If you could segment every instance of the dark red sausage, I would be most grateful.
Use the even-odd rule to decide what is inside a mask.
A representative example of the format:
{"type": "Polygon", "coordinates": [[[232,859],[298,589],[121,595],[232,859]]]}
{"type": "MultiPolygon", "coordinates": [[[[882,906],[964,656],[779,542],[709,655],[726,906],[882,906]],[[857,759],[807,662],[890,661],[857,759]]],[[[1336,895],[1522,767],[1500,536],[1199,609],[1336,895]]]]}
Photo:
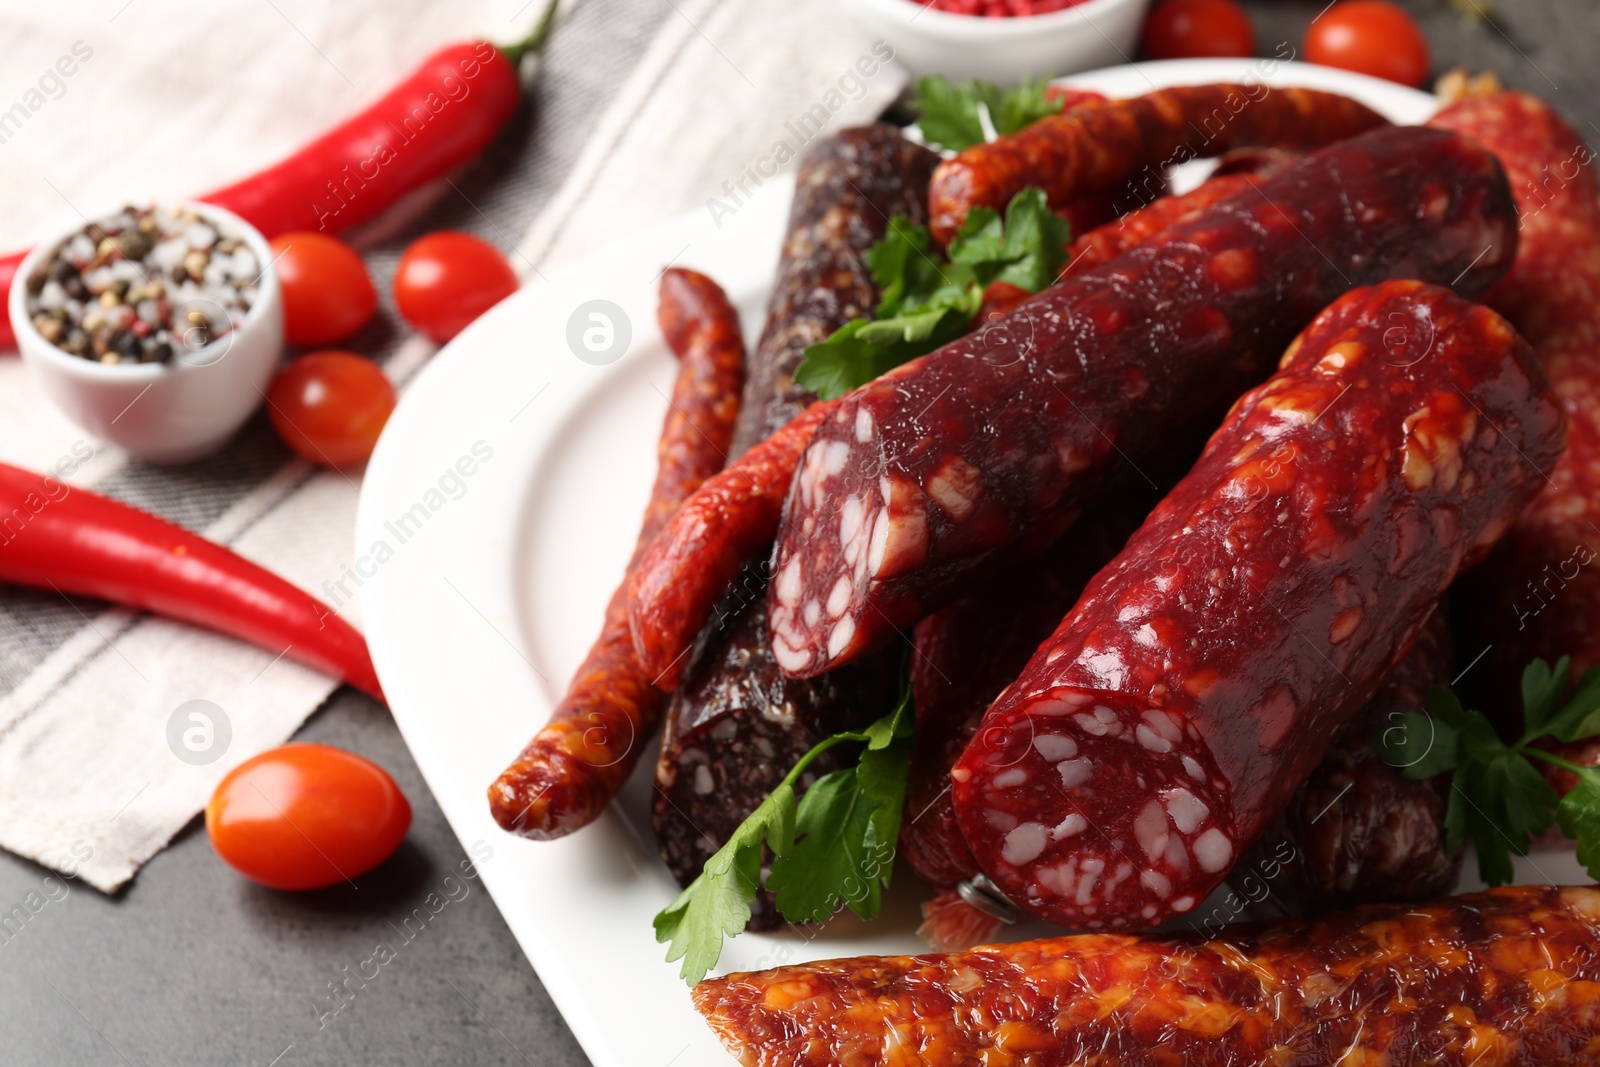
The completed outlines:
{"type": "Polygon", "coordinates": [[[1307,921],[1230,928],[1218,937],[1085,934],[936,955],[839,959],[706,980],[693,989],[693,1002],[730,1052],[745,1067],[1296,1067],[1577,1067],[1600,1063],[1600,887],[1509,887],[1418,905],[1377,905],[1307,921]]]}
{"type": "Polygon", "coordinates": [[[1012,915],[1002,908],[972,906],[959,886],[981,872],[957,823],[949,774],[993,701],[1018,674],[1077,599],[1090,578],[1116,554],[1156,501],[1153,494],[1128,493],[1096,503],[1081,521],[1040,558],[1016,565],[987,585],[926,618],[915,629],[911,672],[917,723],[900,836],[900,851],[915,873],[939,892],[922,904],[918,936],[937,951],[964,948],[993,941],[1012,915]]]}
{"type": "MultiPolygon", "coordinates": [[[[1139,497],[1100,505],[1042,558],[980,593],[970,594],[918,624],[912,674],[916,700],[918,746],[913,754],[901,834],[901,852],[921,879],[944,891],[925,904],[919,935],[937,950],[963,948],[993,940],[1003,922],[973,911],[952,888],[981,872],[957,824],[949,773],[987,710],[1075,603],[1094,572],[1113,559],[1149,506],[1139,497]]],[[[1428,689],[1450,683],[1451,641],[1442,612],[1435,612],[1412,648],[1354,720],[1337,735],[1321,762],[1229,877],[1241,900],[1224,903],[1220,922],[1232,921],[1249,904],[1284,915],[1384,901],[1429,900],[1454,887],[1462,855],[1445,848],[1443,822],[1446,779],[1412,781],[1380,759],[1371,740],[1395,724],[1393,714],[1424,708],[1428,689]]]]}
{"type": "Polygon", "coordinates": [[[1478,692],[1485,711],[1501,710],[1503,719],[1516,720],[1521,671],[1531,659],[1572,656],[1574,674],[1600,663],[1600,194],[1592,151],[1549,105],[1526,93],[1502,92],[1445,108],[1431,123],[1473,136],[1499,156],[1509,175],[1520,215],[1521,241],[1512,273],[1486,297],[1533,344],[1566,410],[1570,425],[1568,451],[1549,473],[1550,483],[1513,526],[1493,555],[1465,581],[1458,599],[1465,657],[1488,651],[1463,680],[1478,692]]]}
{"type": "Polygon", "coordinates": [[[1264,151],[1250,154],[1235,154],[1227,171],[1219,167],[1219,173],[1186,194],[1159,197],[1107,224],[1084,232],[1069,247],[1065,276],[1089,270],[1158,235],[1176,224],[1188,221],[1217,202],[1249,188],[1252,181],[1257,181],[1297,158],[1289,153],[1264,151]]]}
{"type": "Polygon", "coordinates": [[[1133,99],[1084,104],[1043,119],[1014,134],[971,147],[938,166],[930,191],[931,228],[936,239],[948,244],[974,206],[1002,210],[1014,195],[1030,185],[1044,189],[1053,207],[1096,193],[1108,192],[1141,173],[1158,173],[1168,166],[1246,146],[1315,149],[1387,124],[1386,120],[1363,105],[1342,96],[1308,89],[1270,88],[1264,85],[1215,84],[1164,89],[1133,99]]]}
{"type": "MultiPolygon", "coordinates": [[[[657,726],[664,698],[635,657],[626,609],[626,578],[608,603],[602,631],[548,722],[488,790],[491,813],[505,830],[542,841],[563,836],[595,820],[625,781],[657,726]]],[[[685,498],[722,467],[730,441],[744,374],[744,349],[737,313],[715,282],[695,272],[674,268],[662,275],[660,326],[681,364],[658,446],[658,472],[630,566],[631,573],[647,546],[685,498]]]]}
{"type": "Polygon", "coordinates": [[[1412,642],[1459,569],[1479,560],[1541,486],[1564,441],[1564,420],[1533,353],[1502,318],[1439,287],[1397,280],[1351,292],[1331,305],[1292,343],[1277,374],[1239,400],[1198,461],[1104,571],[993,707],[951,775],[958,822],[984,873],[1024,912],[1071,928],[1145,929],[1190,910],[1216,886],[1318,763],[1336,733],[1364,705],[1412,642]]]}
{"type": "MultiPolygon", "coordinates": [[[[776,666],[766,640],[763,571],[771,535],[718,606],[667,709],[652,801],[652,822],[663,859],[680,884],[687,885],[804,753],[829,734],[866,726],[894,704],[897,680],[894,655],[877,657],[818,679],[788,680],[776,666]]],[[[924,224],[927,181],[939,157],[885,125],[846,129],[816,142],[799,164],[788,228],[762,335],[752,355],[733,442],[735,457],[782,426],[817,399],[792,378],[808,346],[821,341],[852,318],[868,316],[880,297],[863,256],[884,234],[890,217],[903,216],[913,225],[924,224]]],[[[782,921],[765,892],[752,903],[751,929],[771,928],[782,921]]],[[[824,757],[812,766],[800,788],[839,766],[839,759],[824,757]]]]}
{"type": "Polygon", "coordinates": [[[1096,268],[1178,223],[1190,220],[1216,203],[1249,188],[1252,176],[1240,174],[1210,179],[1187,194],[1160,198],[1112,223],[1086,232],[1068,247],[1068,263],[1061,274],[1066,277],[1096,268]]]}
{"type": "MultiPolygon", "coordinates": [[[[913,752],[900,839],[901,852],[918,876],[941,892],[923,903],[918,935],[937,951],[965,948],[995,939],[1005,920],[969,905],[956,887],[980,873],[956,822],[948,775],[990,705],[1071,608],[1092,575],[1112,559],[1156,501],[1155,496],[1123,494],[1114,500],[1096,502],[1083,519],[1041,558],[1014,566],[982,588],[943,608],[917,625],[912,670],[919,744],[913,752]]],[[[1067,273],[1096,266],[1150,239],[1245,186],[1247,173],[1268,173],[1294,157],[1274,150],[1239,150],[1257,155],[1230,154],[1235,177],[1210,179],[1186,195],[1162,197],[1078,238],[1070,247],[1067,273]]],[[[1004,313],[1032,295],[997,282],[987,290],[979,322],[1004,313]]],[[[1176,458],[1185,467],[1193,454],[1176,458]]]]}
{"type": "MultiPolygon", "coordinates": [[[[1026,561],[918,623],[914,636],[916,653],[911,662],[919,743],[912,756],[900,841],[901,852],[918,876],[941,892],[923,903],[918,935],[937,951],[963,948],[993,940],[1005,922],[994,914],[971,907],[955,887],[980,873],[955,819],[949,773],[988,708],[1076,601],[1090,577],[1114,557],[1158,498],[1124,493],[1118,499],[1097,502],[1079,523],[1037,561],[1026,561]]],[[[1071,245],[1067,273],[1100,265],[1245,187],[1245,173],[1267,173],[1294,157],[1280,152],[1267,157],[1235,158],[1236,177],[1209,180],[1186,195],[1162,197],[1082,236],[1071,245]]],[[[1005,283],[994,283],[986,293],[979,321],[1004,313],[1032,295],[1005,283]]],[[[1178,464],[1187,466],[1193,454],[1178,456],[1178,464]]]]}
{"type": "Polygon", "coordinates": [[[1243,389],[1266,376],[1289,339],[1331,300],[1351,288],[1392,277],[1416,277],[1475,295],[1501,276],[1515,252],[1515,221],[1505,179],[1493,157],[1472,140],[1414,126],[1377,131],[1307,156],[1103,265],[1052,287],[971,337],[958,340],[847,395],[809,444],[786,501],[768,606],[774,652],[786,672],[808,677],[849,661],[976,584],[1006,558],[1031,555],[1055,540],[1113,475],[1131,471],[1173,441],[1201,437],[1243,389]]]}
{"type": "Polygon", "coordinates": [[[1280,148],[1259,146],[1236,149],[1223,154],[1211,174],[1212,178],[1249,174],[1259,177],[1270,173],[1299,158],[1304,153],[1280,148]]]}
{"type": "Polygon", "coordinates": [[[863,257],[885,234],[890,217],[902,216],[912,225],[926,224],[926,187],[938,155],[905,139],[893,126],[873,125],[842,130],[811,147],[797,168],[795,193],[764,329],[752,358],[733,449],[735,458],[769,436],[811,405],[817,398],[792,380],[807,346],[821,342],[851,319],[870,315],[880,296],[863,257]]]}
{"type": "Polygon", "coordinates": [[[1233,871],[1228,881],[1243,898],[1272,909],[1291,912],[1319,911],[1370,903],[1430,900],[1449,892],[1457,882],[1462,854],[1446,847],[1444,822],[1449,776],[1414,781],[1383,761],[1373,744],[1385,730],[1396,728],[1399,713],[1425,711],[1428,691],[1451,683],[1452,641],[1442,609],[1433,615],[1404,659],[1389,673],[1370,702],[1335,737],[1324,758],[1233,871]]]}
{"type": "MultiPolygon", "coordinates": [[[[662,754],[656,765],[651,820],[662,859],[681,886],[694,881],[704,864],[777,786],[804,753],[830,734],[865,727],[894,705],[898,681],[894,654],[874,656],[812,680],[783,679],[766,648],[764,616],[760,608],[761,581],[752,580],[753,601],[729,600],[707,633],[682,684],[672,695],[664,727],[662,754]]],[[[763,889],[751,903],[750,930],[767,930],[783,924],[770,895],[763,889]]],[[[827,754],[813,763],[795,787],[802,794],[815,780],[843,765],[844,755],[827,754]]]]}
{"type": "Polygon", "coordinates": [[[1156,502],[1154,495],[1130,493],[1097,503],[1079,524],[1041,557],[1010,569],[982,591],[975,591],[920,622],[914,632],[915,653],[911,666],[917,737],[909,774],[900,839],[902,853],[918,876],[936,888],[950,888],[978,873],[978,867],[956,823],[948,773],[973,736],[987,708],[1020,671],[1076,601],[1091,577],[1116,555],[1156,502]]]}
{"type": "Polygon", "coordinates": [[[807,442],[839,401],[817,402],[699,487],[672,516],[634,570],[627,587],[627,614],[636,656],[659,689],[676,689],[702,627],[711,619],[714,607],[733,584],[747,561],[757,559],[772,543],[788,488],[807,442]]]}

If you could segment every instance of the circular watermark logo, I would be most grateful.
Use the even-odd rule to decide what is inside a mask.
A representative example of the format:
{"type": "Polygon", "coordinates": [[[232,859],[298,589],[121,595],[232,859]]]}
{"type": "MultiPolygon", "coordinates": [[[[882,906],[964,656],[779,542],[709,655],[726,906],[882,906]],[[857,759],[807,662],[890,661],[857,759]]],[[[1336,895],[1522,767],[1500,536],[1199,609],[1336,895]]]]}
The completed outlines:
{"type": "Polygon", "coordinates": [[[1399,312],[1392,312],[1389,316],[1390,325],[1382,334],[1382,343],[1389,357],[1384,361],[1392,366],[1403,369],[1417,364],[1431,353],[1435,340],[1435,331],[1432,319],[1424,314],[1408,316],[1399,312]]]}
{"type": "Polygon", "coordinates": [[[180,704],[172,713],[167,722],[166,737],[169,748],[177,758],[191,765],[207,765],[222,757],[230,746],[232,733],[230,720],[221,707],[207,700],[197,699],[180,704]]]}
{"type": "Polygon", "coordinates": [[[981,360],[990,367],[1002,369],[1024,361],[1032,356],[1034,349],[1034,324],[1029,310],[1023,309],[988,321],[977,331],[976,340],[982,350],[981,360]]]}
{"type": "Polygon", "coordinates": [[[621,307],[609,300],[595,299],[579,305],[569,318],[566,329],[566,337],[570,349],[579,359],[592,365],[602,366],[613,363],[622,357],[631,342],[631,322],[621,307]]]}
{"type": "Polygon", "coordinates": [[[232,325],[227,311],[218,302],[207,297],[194,297],[175,306],[172,313],[173,321],[174,352],[189,366],[208,366],[221,361],[229,352],[238,332],[232,325]]]}

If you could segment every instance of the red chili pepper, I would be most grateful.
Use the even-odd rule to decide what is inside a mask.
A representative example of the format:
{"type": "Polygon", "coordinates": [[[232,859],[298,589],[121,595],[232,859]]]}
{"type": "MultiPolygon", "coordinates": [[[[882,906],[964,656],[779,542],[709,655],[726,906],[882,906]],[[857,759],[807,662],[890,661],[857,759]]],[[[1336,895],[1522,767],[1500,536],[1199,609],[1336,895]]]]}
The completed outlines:
{"type": "MultiPolygon", "coordinates": [[[[199,199],[235,212],[270,238],[296,230],[342,231],[376,216],[406,193],[472,159],[486,147],[515,110],[520,97],[519,63],[524,55],[543,47],[556,6],[551,3],[532,34],[519,44],[502,48],[482,40],[446,46],[429,57],[409,76],[372,105],[273,166],[199,199]]],[[[14,348],[15,338],[5,307],[11,285],[26,251],[0,258],[0,349],[14,348]]]]}
{"type": "Polygon", "coordinates": [[[382,701],[382,692],[363,637],[322,602],[292,584],[223,547],[146,512],[43,475],[0,463],[0,581],[71,594],[92,596],[224,633],[335,676],[382,701]]]}

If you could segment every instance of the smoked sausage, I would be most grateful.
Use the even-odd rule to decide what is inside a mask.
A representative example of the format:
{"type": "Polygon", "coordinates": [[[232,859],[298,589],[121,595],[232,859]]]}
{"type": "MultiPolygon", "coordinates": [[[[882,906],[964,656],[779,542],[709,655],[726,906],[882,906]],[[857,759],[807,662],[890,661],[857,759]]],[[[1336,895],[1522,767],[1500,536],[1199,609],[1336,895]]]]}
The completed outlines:
{"type": "Polygon", "coordinates": [[[1503,275],[1515,251],[1515,219],[1505,179],[1495,158],[1470,139],[1414,126],[1375,131],[1306,156],[1093,270],[1068,278],[972,335],[894,370],[844,397],[807,445],[785,503],[768,603],[773,652],[786,673],[799,677],[820,674],[878,646],[1014,558],[1035,554],[1056,539],[1109,480],[1178,440],[1203,436],[1242,390],[1266,376],[1284,346],[1328,301],[1356,286],[1398,276],[1449,284],[1465,295],[1478,294],[1503,275]]]}
{"type": "Polygon", "coordinates": [[[975,1064],[1038,1067],[1379,1067],[1585,1067],[1600,1058],[1600,887],[1514,886],[1417,905],[1375,905],[1307,920],[1227,928],[1219,936],[1082,934],[938,955],[852,958],[789,966],[705,980],[693,989],[693,1002],[727,1049],[745,1067],[970,1067],[975,1064]]]}
{"type": "Polygon", "coordinates": [[[1384,761],[1374,744],[1385,731],[1396,727],[1400,713],[1425,711],[1428,691],[1451,683],[1452,642],[1444,611],[1437,609],[1404,659],[1389,673],[1367,706],[1338,733],[1321,762],[1228,878],[1236,892],[1273,912],[1302,913],[1369,903],[1420,901],[1445,895],[1456,884],[1463,854],[1446,846],[1444,822],[1450,775],[1415,781],[1384,761]]]}
{"type": "Polygon", "coordinates": [[[1508,172],[1519,215],[1521,239],[1512,272],[1485,299],[1513,323],[1538,353],[1567,414],[1570,428],[1567,454],[1550,470],[1546,488],[1516,522],[1491,557],[1463,582],[1458,598],[1465,657],[1487,650],[1463,681],[1478,694],[1484,711],[1520,734],[1518,678],[1530,659],[1571,656],[1573,676],[1600,663],[1600,195],[1591,148],[1549,105],[1529,94],[1509,91],[1467,99],[1444,110],[1429,123],[1473,136],[1498,156],[1508,172]]]}
{"type": "MultiPolygon", "coordinates": [[[[894,704],[896,679],[893,656],[872,658],[819,679],[786,679],[773,660],[766,636],[763,572],[772,537],[770,528],[755,550],[759,558],[745,568],[715,610],[668,705],[652,797],[652,823],[662,857],[678,882],[686,886],[807,750],[831,733],[864,727],[894,704]]],[[[769,437],[817,400],[792,377],[808,346],[820,342],[852,318],[868,316],[880,297],[863,256],[883,237],[890,217],[901,216],[914,226],[925,223],[927,181],[939,157],[884,124],[845,129],[818,142],[801,161],[784,244],[761,338],[752,354],[731,452],[736,458],[769,437]]],[[[751,929],[771,928],[782,920],[764,891],[752,903],[751,929]]],[[[838,766],[829,753],[810,768],[799,789],[838,766]]]]}
{"type": "Polygon", "coordinates": [[[1217,173],[1187,194],[1157,197],[1105,224],[1082,232],[1069,247],[1064,276],[1091,269],[1150,239],[1178,223],[1187,221],[1216,202],[1249,188],[1251,182],[1275,171],[1295,157],[1286,152],[1244,150],[1224,157],[1217,173]]]}
{"type": "Polygon", "coordinates": [[[1167,167],[1247,146],[1313,150],[1388,124],[1384,118],[1362,104],[1335,94],[1308,89],[1274,88],[1258,83],[1175,87],[1124,100],[1084,103],[1040,120],[1015,133],[964,150],[935,170],[929,195],[932,234],[942,243],[950,242],[974,206],[1002,210],[1014,195],[1030,185],[1042,188],[1053,208],[1083,197],[1111,191],[1142,173],[1162,175],[1167,167]]]}
{"type": "MultiPolygon", "coordinates": [[[[601,634],[578,669],[550,720],[488,790],[491,813],[502,828],[525,837],[547,841],[561,837],[597,819],[632,770],[658,724],[664,697],[635,655],[627,618],[626,577],[608,603],[601,634]]],[[[658,445],[658,470],[629,570],[637,566],[643,551],[681,503],[724,465],[743,383],[745,352],[737,313],[715,281],[695,272],[673,267],[662,274],[660,328],[681,364],[658,445]]]]}
{"type": "MultiPolygon", "coordinates": [[[[917,653],[912,665],[918,743],[912,754],[900,840],[902,854],[921,879],[942,892],[925,904],[919,935],[937,950],[964,948],[993,939],[1003,920],[974,912],[953,888],[981,873],[956,820],[949,773],[991,705],[1075,602],[1094,573],[1114,557],[1148,507],[1139,497],[1126,498],[1101,504],[1044,556],[983,593],[969,594],[920,623],[915,633],[917,653]]],[[[1446,848],[1444,826],[1447,777],[1414,781],[1381,760],[1373,740],[1395,724],[1395,714],[1425,708],[1428,689],[1449,683],[1452,646],[1443,611],[1436,611],[1411,649],[1357,716],[1337,734],[1321,762],[1228,878],[1242,901],[1225,914],[1229,922],[1250,903],[1258,914],[1301,914],[1374,902],[1427,900],[1449,893],[1459,873],[1462,852],[1446,848]]]]}
{"type": "Polygon", "coordinates": [[[772,434],[816,401],[816,396],[793,380],[807,346],[820,343],[851,319],[869,317],[880,296],[863,256],[885,235],[890,218],[903,217],[911,227],[926,223],[926,188],[938,155],[908,140],[892,127],[879,124],[846,129],[817,143],[799,163],[790,216],[763,331],[752,356],[731,453],[736,458],[772,434]]]}
{"type": "Polygon", "coordinates": [[[675,511],[631,573],[627,588],[627,617],[636,658],[660,689],[676,689],[700,631],[749,561],[758,559],[771,546],[787,491],[807,441],[840,401],[818,401],[708,480],[675,511]]]}
{"type": "Polygon", "coordinates": [[[1339,730],[1359,711],[1412,643],[1457,572],[1481,558],[1537,492],[1564,443],[1564,419],[1532,351],[1502,318],[1441,288],[1406,279],[1355,290],[1331,304],[1290,346],[1276,375],[1238,400],[1198,461],[1105,569],[991,709],[951,774],[957,820],[983,872],[1021,911],[1070,928],[1144,929],[1188,912],[1216,887],[1314,768],[1339,730]]]}
{"type": "Polygon", "coordinates": [[[1050,635],[1093,575],[1114,557],[1156,502],[1151,494],[1129,491],[1094,505],[1092,512],[1038,559],[1017,565],[984,590],[974,592],[921,621],[915,629],[911,673],[916,721],[916,739],[909,770],[900,840],[901,851],[918,876],[935,888],[951,888],[979,872],[957,824],[950,794],[950,769],[967,746],[990,704],[1024,667],[1041,642],[1050,635]]]}

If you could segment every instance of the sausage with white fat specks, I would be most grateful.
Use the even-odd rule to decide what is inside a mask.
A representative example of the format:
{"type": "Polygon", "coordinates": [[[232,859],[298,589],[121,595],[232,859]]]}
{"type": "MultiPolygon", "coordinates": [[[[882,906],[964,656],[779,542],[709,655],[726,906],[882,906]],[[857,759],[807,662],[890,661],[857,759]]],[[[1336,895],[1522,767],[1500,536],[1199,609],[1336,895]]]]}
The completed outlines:
{"type": "Polygon", "coordinates": [[[1515,735],[1521,732],[1519,678],[1530,659],[1571,656],[1573,674],[1600,664],[1600,189],[1591,148],[1548,104],[1529,94],[1509,91],[1465,100],[1441,111],[1429,124],[1471,135],[1496,154],[1506,168],[1519,213],[1520,242],[1512,272],[1484,298],[1518,328],[1538,354],[1567,413],[1570,427],[1567,453],[1549,472],[1549,484],[1511,528],[1492,556],[1465,581],[1457,599],[1464,657],[1485,653],[1463,679],[1479,695],[1482,707],[1515,735]]]}
{"type": "Polygon", "coordinates": [[[1176,440],[1205,433],[1245,388],[1265,377],[1290,339],[1333,298],[1357,286],[1400,276],[1448,285],[1469,296],[1502,277],[1515,252],[1515,218],[1504,176],[1494,158],[1471,139],[1413,126],[1369,133],[1306,156],[1093,270],[1066,279],[971,336],[898,368],[848,395],[814,434],[788,492],[768,600],[772,649],[791,676],[814,676],[859,656],[981,581],[1010,558],[1025,558],[1052,543],[1114,476],[1176,440]]]}
{"type": "Polygon", "coordinates": [[[1419,281],[1392,281],[1348,293],[1328,307],[1290,347],[1277,374],[1238,400],[1199,460],[1105,569],[989,712],[951,775],[957,819],[981,869],[1017,907],[1036,917],[1076,929],[1144,929],[1188,912],[1224,879],[1413,642],[1456,573],[1482,557],[1538,491],[1564,443],[1565,419],[1530,347],[1494,312],[1419,281]]]}
{"type": "MultiPolygon", "coordinates": [[[[661,855],[679,883],[686,886],[802,755],[825,736],[866,725],[893,705],[896,681],[894,654],[883,654],[814,680],[787,679],[774,663],[766,637],[764,568],[771,530],[759,542],[760,561],[748,563],[719,604],[692,654],[662,669],[668,685],[683,662],[690,664],[668,707],[653,792],[652,821],[661,855]]],[[[768,439],[814,403],[817,398],[793,379],[807,346],[820,342],[850,319],[868,315],[880,296],[863,256],[883,236],[890,217],[903,215],[913,226],[924,222],[927,181],[938,156],[883,124],[842,130],[818,142],[798,165],[796,191],[763,333],[752,355],[731,451],[736,463],[768,439]]],[[[751,929],[772,928],[782,920],[764,891],[752,903],[751,929]]],[[[818,761],[798,785],[802,789],[838,764],[831,754],[818,761]]]]}

